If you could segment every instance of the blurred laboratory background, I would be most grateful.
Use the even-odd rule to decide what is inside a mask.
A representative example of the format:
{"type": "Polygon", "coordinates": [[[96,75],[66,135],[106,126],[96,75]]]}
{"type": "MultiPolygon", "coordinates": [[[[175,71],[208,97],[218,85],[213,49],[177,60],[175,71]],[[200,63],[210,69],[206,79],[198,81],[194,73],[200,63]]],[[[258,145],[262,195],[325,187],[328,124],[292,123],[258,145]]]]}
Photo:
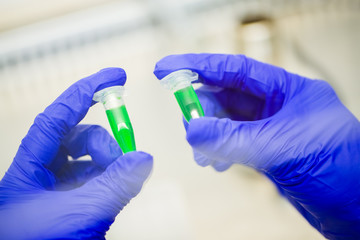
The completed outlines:
{"type": "MultiPolygon", "coordinates": [[[[4,175],[12,160],[22,139],[36,116],[72,83],[105,67],[121,67],[126,70],[128,95],[125,100],[135,133],[138,149],[151,153],[154,157],[154,169],[142,192],[121,212],[107,234],[107,239],[125,239],[129,240],[148,239],[185,239],[194,240],[271,239],[281,240],[324,239],[321,235],[308,224],[277,192],[274,186],[262,175],[243,166],[234,166],[221,174],[209,167],[201,168],[193,160],[191,148],[186,142],[181,113],[175,99],[169,91],[163,89],[152,73],[155,63],[161,58],[169,54],[206,52],[217,53],[246,54],[256,59],[277,65],[299,74],[328,81],[334,87],[344,104],[359,118],[360,114],[360,0],[130,0],[69,0],[57,1],[35,0],[0,0],[0,178],[4,175]]],[[[100,125],[110,130],[103,107],[98,104],[91,108],[82,123],[100,125]]]]}

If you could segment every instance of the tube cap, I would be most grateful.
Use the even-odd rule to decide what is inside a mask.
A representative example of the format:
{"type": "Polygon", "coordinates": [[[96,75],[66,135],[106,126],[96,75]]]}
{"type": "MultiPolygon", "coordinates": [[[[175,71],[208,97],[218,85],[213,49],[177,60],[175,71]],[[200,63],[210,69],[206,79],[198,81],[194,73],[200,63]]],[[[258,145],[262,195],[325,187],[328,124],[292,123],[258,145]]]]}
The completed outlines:
{"type": "Polygon", "coordinates": [[[179,70],[171,73],[160,80],[160,84],[165,88],[169,90],[176,91],[183,88],[187,87],[191,85],[191,82],[198,80],[198,75],[197,73],[190,70],[184,69],[183,70],[179,70]]]}
{"type": "Polygon", "coordinates": [[[123,97],[125,94],[125,87],[123,86],[113,86],[101,90],[94,93],[93,100],[97,102],[104,102],[108,95],[114,95],[117,97],[123,97]]]}

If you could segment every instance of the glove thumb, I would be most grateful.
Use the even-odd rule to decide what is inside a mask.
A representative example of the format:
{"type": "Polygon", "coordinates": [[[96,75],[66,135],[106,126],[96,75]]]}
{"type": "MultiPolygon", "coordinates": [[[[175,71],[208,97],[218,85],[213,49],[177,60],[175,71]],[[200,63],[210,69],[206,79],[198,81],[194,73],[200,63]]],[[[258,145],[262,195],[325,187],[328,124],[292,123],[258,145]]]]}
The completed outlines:
{"type": "Polygon", "coordinates": [[[111,224],[116,216],[129,201],[139,193],[145,180],[147,179],[152,169],[153,159],[151,155],[143,152],[129,152],[119,158],[107,167],[107,169],[100,175],[96,177],[81,187],[81,193],[86,199],[86,204],[90,205],[88,209],[90,215],[94,216],[98,219],[105,221],[109,220],[111,224]]]}
{"type": "Polygon", "coordinates": [[[259,133],[260,125],[258,121],[251,122],[233,121],[227,118],[220,119],[212,117],[204,117],[197,119],[192,119],[189,123],[187,130],[187,140],[194,150],[204,155],[208,158],[218,162],[236,163],[240,163],[255,167],[252,160],[254,159],[257,152],[252,144],[259,133]]]}

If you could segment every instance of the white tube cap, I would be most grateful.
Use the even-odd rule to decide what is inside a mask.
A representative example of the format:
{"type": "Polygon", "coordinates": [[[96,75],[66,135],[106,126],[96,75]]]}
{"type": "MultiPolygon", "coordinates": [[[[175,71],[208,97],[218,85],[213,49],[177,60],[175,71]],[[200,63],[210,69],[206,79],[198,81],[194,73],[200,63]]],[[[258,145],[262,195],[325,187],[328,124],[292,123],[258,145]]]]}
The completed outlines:
{"type": "Polygon", "coordinates": [[[171,73],[166,76],[160,80],[160,84],[165,88],[174,92],[184,88],[190,86],[192,82],[198,80],[198,74],[190,70],[184,69],[183,70],[179,70],[171,73]]]}
{"type": "Polygon", "coordinates": [[[123,86],[113,86],[101,90],[96,92],[93,97],[94,101],[103,103],[105,109],[110,109],[124,105],[124,102],[122,98],[125,94],[125,87],[123,86]]]}

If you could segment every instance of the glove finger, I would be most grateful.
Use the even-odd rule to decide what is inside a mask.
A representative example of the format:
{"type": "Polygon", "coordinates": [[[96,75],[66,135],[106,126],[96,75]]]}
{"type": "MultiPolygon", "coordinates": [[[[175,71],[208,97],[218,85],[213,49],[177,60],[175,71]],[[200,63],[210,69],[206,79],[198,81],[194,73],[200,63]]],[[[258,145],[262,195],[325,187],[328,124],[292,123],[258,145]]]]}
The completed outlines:
{"type": "Polygon", "coordinates": [[[187,131],[188,125],[188,123],[184,117],[182,117],[183,124],[186,131],[187,131]]]}
{"type": "Polygon", "coordinates": [[[227,88],[236,88],[254,95],[263,99],[268,98],[279,99],[282,103],[285,97],[290,98],[296,90],[298,86],[302,84],[302,78],[297,77],[297,81],[291,81],[294,75],[287,72],[284,69],[256,61],[243,55],[206,54],[183,54],[181,55],[171,55],[163,58],[155,65],[154,73],[158,79],[161,79],[170,73],[177,70],[184,69],[189,69],[198,73],[201,79],[204,84],[212,85],[227,88]]]}
{"type": "Polygon", "coordinates": [[[63,140],[60,154],[60,157],[56,157],[48,168],[51,171],[55,174],[58,180],[56,181],[62,185],[69,185],[73,188],[81,185],[88,180],[98,175],[103,172],[105,168],[122,155],[121,149],[113,137],[102,127],[95,125],[76,125],[63,140]],[[69,161],[67,157],[69,155],[74,158],[78,158],[85,155],[90,155],[93,161],[69,161]]]}
{"type": "Polygon", "coordinates": [[[205,167],[210,165],[217,171],[221,172],[226,170],[231,167],[233,163],[229,162],[220,161],[216,161],[209,158],[203,154],[195,150],[193,150],[194,156],[194,158],[198,165],[205,167]]]}
{"type": "Polygon", "coordinates": [[[93,103],[92,99],[95,92],[109,86],[118,85],[124,85],[126,79],[126,75],[123,69],[117,68],[109,68],[101,70],[97,73],[83,79],[77,82],[71,86],[64,92],[50,105],[46,108],[44,112],[38,115],[35,120],[28,133],[22,141],[19,151],[31,152],[32,155],[42,164],[48,165],[50,163],[57,153],[61,142],[65,135],[69,133],[72,128],[85,116],[88,110],[93,103]]]}
{"type": "Polygon", "coordinates": [[[260,130],[267,124],[261,121],[247,122],[242,122],[232,121],[229,119],[222,119],[206,117],[195,119],[190,121],[187,132],[187,140],[193,149],[201,153],[212,160],[220,162],[233,163],[242,163],[256,168],[262,166],[257,166],[254,160],[260,157],[256,155],[260,150],[255,146],[256,138],[262,137],[261,136],[260,130]]]}
{"type": "Polygon", "coordinates": [[[208,91],[208,87],[197,89],[197,94],[200,101],[203,107],[206,116],[215,116],[218,118],[229,118],[233,120],[240,121],[248,121],[257,120],[262,118],[269,117],[269,112],[271,115],[279,110],[282,106],[276,106],[275,104],[269,105],[270,109],[265,110],[266,104],[264,100],[252,95],[243,92],[237,89],[225,89],[216,92],[208,91]]]}
{"type": "Polygon", "coordinates": [[[228,169],[232,166],[233,163],[229,162],[224,162],[216,161],[214,162],[213,162],[212,166],[216,171],[221,172],[222,172],[228,169]]]}
{"type": "Polygon", "coordinates": [[[139,193],[145,180],[147,179],[151,171],[153,164],[153,159],[151,155],[143,152],[130,152],[120,157],[114,162],[100,175],[91,180],[78,189],[80,191],[79,197],[83,198],[85,207],[82,209],[86,209],[90,215],[102,220],[107,221],[111,224],[114,219],[121,209],[134,197],[139,193]]]}
{"type": "Polygon", "coordinates": [[[95,125],[77,125],[65,136],[63,140],[57,156],[50,164],[47,168],[58,176],[57,172],[61,169],[63,169],[63,166],[69,162],[68,155],[75,159],[85,155],[90,155],[92,160],[94,161],[94,164],[104,169],[117,158],[123,154],[119,146],[113,137],[103,128],[99,126],[95,125]]]}
{"type": "Polygon", "coordinates": [[[109,165],[119,157],[122,153],[121,149],[115,139],[111,136],[107,130],[100,126],[94,125],[77,125],[64,139],[62,144],[67,150],[68,155],[74,158],[78,158],[85,155],[90,155],[95,164],[105,169],[109,165]]]}
{"type": "Polygon", "coordinates": [[[89,180],[97,176],[98,176],[104,172],[104,168],[101,167],[92,161],[67,161],[57,173],[57,179],[55,187],[56,190],[61,190],[61,191],[73,189],[82,185],[89,180]]]}
{"type": "Polygon", "coordinates": [[[203,166],[201,167],[205,167],[211,165],[213,161],[203,154],[195,150],[193,150],[194,159],[198,165],[203,166]]]}
{"type": "Polygon", "coordinates": [[[204,111],[204,115],[207,116],[216,116],[221,115],[221,112],[224,111],[221,105],[217,100],[217,94],[214,92],[213,92],[206,90],[202,87],[200,89],[196,90],[197,95],[202,107],[204,111]]]}

